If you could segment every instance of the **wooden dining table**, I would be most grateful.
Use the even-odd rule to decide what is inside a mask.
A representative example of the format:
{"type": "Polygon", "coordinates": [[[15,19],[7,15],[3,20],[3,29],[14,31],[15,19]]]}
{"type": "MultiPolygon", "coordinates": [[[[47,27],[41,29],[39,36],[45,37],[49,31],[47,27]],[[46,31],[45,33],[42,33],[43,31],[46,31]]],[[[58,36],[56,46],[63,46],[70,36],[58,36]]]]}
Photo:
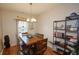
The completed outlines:
{"type": "Polygon", "coordinates": [[[29,38],[28,39],[27,35],[21,35],[19,36],[22,41],[27,45],[31,45],[37,42],[38,41],[43,40],[45,38],[40,38],[35,35],[33,35],[29,38]]]}

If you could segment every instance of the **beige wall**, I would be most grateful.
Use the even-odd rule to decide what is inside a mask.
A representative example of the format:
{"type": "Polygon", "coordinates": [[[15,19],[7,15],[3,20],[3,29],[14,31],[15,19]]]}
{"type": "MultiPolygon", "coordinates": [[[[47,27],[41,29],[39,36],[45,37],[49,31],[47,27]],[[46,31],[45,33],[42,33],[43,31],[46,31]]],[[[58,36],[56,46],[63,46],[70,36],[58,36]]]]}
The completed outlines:
{"type": "MultiPolygon", "coordinates": [[[[16,20],[15,20],[17,16],[26,17],[24,18],[30,17],[26,14],[22,13],[13,11],[4,10],[0,12],[2,12],[2,21],[3,27],[2,25],[3,29],[3,37],[5,35],[9,35],[10,37],[10,42],[11,46],[17,45],[16,44],[16,20]]],[[[30,30],[28,31],[32,33],[32,30],[30,30]]],[[[34,31],[34,30],[33,29],[33,31],[34,31]]],[[[3,40],[4,42],[4,39],[3,40]]]]}
{"type": "Polygon", "coordinates": [[[1,24],[2,26],[1,22],[2,18],[1,17],[2,16],[1,13],[0,11],[0,53],[1,53],[3,45],[2,47],[2,27],[1,24]]]}
{"type": "Polygon", "coordinates": [[[50,10],[47,12],[39,16],[38,17],[38,31],[36,32],[43,33],[45,36],[46,37],[50,40],[48,41],[53,41],[53,21],[56,20],[65,20],[65,17],[69,15],[71,14],[69,13],[75,12],[79,13],[79,4],[62,4],[58,6],[56,6],[51,10],[50,10]]]}

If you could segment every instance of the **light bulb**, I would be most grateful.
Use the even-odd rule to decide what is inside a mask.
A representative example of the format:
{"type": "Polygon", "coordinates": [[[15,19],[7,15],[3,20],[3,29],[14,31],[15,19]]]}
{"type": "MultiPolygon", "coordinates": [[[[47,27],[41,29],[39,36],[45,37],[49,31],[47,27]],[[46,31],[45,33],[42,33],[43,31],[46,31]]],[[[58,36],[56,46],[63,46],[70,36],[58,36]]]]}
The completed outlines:
{"type": "Polygon", "coordinates": [[[30,21],[28,17],[27,20],[28,23],[30,21]]]}
{"type": "Polygon", "coordinates": [[[32,17],[31,22],[36,22],[36,20],[37,19],[33,18],[32,17]]]}

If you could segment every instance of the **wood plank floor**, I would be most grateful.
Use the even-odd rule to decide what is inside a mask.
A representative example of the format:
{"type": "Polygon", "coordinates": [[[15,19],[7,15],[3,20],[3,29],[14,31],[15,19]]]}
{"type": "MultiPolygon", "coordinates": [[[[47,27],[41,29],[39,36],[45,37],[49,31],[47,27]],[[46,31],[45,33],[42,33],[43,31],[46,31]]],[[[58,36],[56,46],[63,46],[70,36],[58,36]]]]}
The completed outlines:
{"type": "Polygon", "coordinates": [[[44,53],[44,55],[60,55],[58,53],[53,50],[51,49],[53,48],[47,47],[47,49],[44,53]]]}
{"type": "Polygon", "coordinates": [[[17,48],[17,46],[13,46],[9,48],[4,48],[3,53],[3,55],[17,55],[18,46],[17,48]]]}
{"type": "MultiPolygon", "coordinates": [[[[6,48],[3,50],[3,55],[17,55],[18,46],[12,46],[14,47],[6,48]]],[[[59,55],[57,53],[52,50],[52,48],[48,47],[47,48],[47,49],[44,53],[44,55],[59,55]]]]}

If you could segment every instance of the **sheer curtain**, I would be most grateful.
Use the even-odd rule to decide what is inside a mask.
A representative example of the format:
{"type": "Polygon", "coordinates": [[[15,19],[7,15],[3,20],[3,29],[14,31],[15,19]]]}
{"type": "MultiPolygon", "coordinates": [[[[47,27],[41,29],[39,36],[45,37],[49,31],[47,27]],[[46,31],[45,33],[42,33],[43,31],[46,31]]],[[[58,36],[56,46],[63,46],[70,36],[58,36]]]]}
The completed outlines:
{"type": "Polygon", "coordinates": [[[27,22],[23,20],[17,20],[17,25],[16,23],[17,26],[16,31],[17,29],[17,33],[18,35],[25,32],[28,32],[28,28],[29,26],[28,22],[27,22]]]}
{"type": "Polygon", "coordinates": [[[28,32],[28,23],[25,21],[18,21],[18,33],[21,33],[28,32]]]}

